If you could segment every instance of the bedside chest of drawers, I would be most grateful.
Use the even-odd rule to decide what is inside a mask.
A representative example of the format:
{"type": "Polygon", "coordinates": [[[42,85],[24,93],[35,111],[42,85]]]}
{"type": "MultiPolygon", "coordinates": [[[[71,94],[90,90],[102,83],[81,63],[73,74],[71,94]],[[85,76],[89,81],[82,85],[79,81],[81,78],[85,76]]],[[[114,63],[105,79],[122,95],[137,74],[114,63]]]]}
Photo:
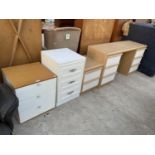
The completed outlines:
{"type": "Polygon", "coordinates": [[[96,61],[98,60],[94,60],[94,59],[87,56],[86,59],[85,69],[84,74],[82,86],[81,93],[85,92],[86,91],[90,90],[98,86],[99,84],[101,74],[103,67],[104,66],[96,61]]]}
{"type": "Polygon", "coordinates": [[[46,66],[49,70],[53,71],[57,76],[57,101],[56,106],[58,106],[71,100],[79,96],[80,94],[81,87],[84,69],[85,63],[85,57],[82,56],[71,50],[67,48],[63,48],[59,49],[47,50],[41,52],[41,58],[42,64],[46,66]]]}
{"type": "Polygon", "coordinates": [[[4,68],[2,69],[3,77],[4,82],[8,84],[15,92],[19,100],[18,114],[20,123],[22,123],[34,117],[51,109],[55,107],[56,89],[56,75],[50,71],[45,67],[38,62],[39,63],[34,63],[16,66],[4,68]]]}
{"type": "Polygon", "coordinates": [[[88,49],[87,56],[97,60],[104,66],[101,74],[100,81],[100,85],[103,85],[113,80],[114,80],[116,74],[118,69],[118,72],[126,75],[136,70],[137,70],[138,67],[144,53],[147,46],[136,42],[130,41],[118,41],[120,42],[104,43],[105,44],[92,45],[88,46],[88,49]]]}

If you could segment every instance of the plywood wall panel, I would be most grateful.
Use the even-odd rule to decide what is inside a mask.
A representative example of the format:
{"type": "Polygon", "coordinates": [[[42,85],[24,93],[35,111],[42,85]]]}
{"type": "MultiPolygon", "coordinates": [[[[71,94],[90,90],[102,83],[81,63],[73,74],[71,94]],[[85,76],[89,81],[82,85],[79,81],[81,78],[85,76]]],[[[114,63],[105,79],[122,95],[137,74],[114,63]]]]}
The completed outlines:
{"type": "MultiPolygon", "coordinates": [[[[0,20],[0,68],[9,66],[23,64],[33,62],[40,61],[41,43],[41,20],[36,19],[38,20],[27,19],[23,20],[19,19],[11,20],[5,19],[7,20],[0,20]]],[[[1,77],[1,72],[0,74],[0,79],[1,77]]]]}
{"type": "Polygon", "coordinates": [[[105,43],[110,41],[113,29],[114,23],[115,20],[111,19],[84,19],[84,20],[77,22],[79,21],[75,21],[75,26],[80,27],[82,30],[80,45],[80,47],[79,49],[81,54],[86,54],[88,46],[89,45],[101,43],[105,43]],[[80,25],[81,24],[83,25],[80,25]]]}

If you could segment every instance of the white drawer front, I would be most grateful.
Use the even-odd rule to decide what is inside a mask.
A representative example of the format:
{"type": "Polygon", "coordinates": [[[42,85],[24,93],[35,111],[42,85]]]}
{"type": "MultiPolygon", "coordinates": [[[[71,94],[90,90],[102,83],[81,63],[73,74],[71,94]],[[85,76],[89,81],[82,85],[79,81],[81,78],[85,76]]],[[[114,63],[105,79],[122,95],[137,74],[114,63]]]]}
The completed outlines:
{"type": "Polygon", "coordinates": [[[80,92],[81,88],[81,85],[75,85],[73,88],[72,86],[65,89],[60,89],[62,88],[58,89],[58,96],[57,94],[58,98],[61,98],[67,96],[68,96],[76,92],[80,92]]]}
{"type": "Polygon", "coordinates": [[[15,90],[16,94],[19,99],[19,101],[25,100],[32,97],[36,96],[43,93],[44,92],[49,92],[54,90],[55,88],[56,90],[56,78],[53,79],[41,82],[36,83],[31,85],[20,88],[15,90]]]}
{"type": "Polygon", "coordinates": [[[135,58],[140,57],[142,57],[145,51],[145,49],[140,49],[136,51],[135,58]]]}
{"type": "Polygon", "coordinates": [[[75,93],[69,96],[67,96],[63,98],[58,99],[56,106],[59,106],[74,99],[80,96],[80,95],[79,91],[78,93],[75,93]]]}
{"type": "Polygon", "coordinates": [[[63,78],[67,76],[71,76],[75,74],[82,74],[84,69],[84,64],[82,64],[78,63],[78,64],[71,65],[67,67],[62,67],[60,73],[59,77],[63,77],[63,78]]]}
{"type": "Polygon", "coordinates": [[[139,65],[134,65],[136,66],[132,66],[129,71],[129,73],[133,72],[137,70],[139,65]]]}
{"type": "Polygon", "coordinates": [[[122,54],[120,54],[115,56],[109,57],[108,56],[107,64],[106,62],[106,67],[107,67],[119,64],[120,60],[122,54]]]}
{"type": "Polygon", "coordinates": [[[133,66],[137,64],[137,65],[140,64],[142,57],[138,58],[137,58],[133,60],[132,65],[133,66]]]}
{"type": "Polygon", "coordinates": [[[76,84],[80,84],[82,80],[82,75],[76,74],[73,76],[66,77],[62,79],[59,79],[58,77],[58,87],[61,88],[62,88],[75,85],[76,84]]]}
{"type": "Polygon", "coordinates": [[[102,69],[98,69],[90,72],[85,73],[84,79],[84,83],[85,82],[98,78],[100,78],[101,70],[102,69]]]}
{"type": "Polygon", "coordinates": [[[83,84],[82,92],[83,92],[90,89],[95,87],[98,86],[99,82],[99,79],[96,80],[83,84]]]}
{"type": "Polygon", "coordinates": [[[103,77],[101,84],[102,85],[107,83],[113,80],[114,80],[115,76],[115,74],[105,77],[103,77]]]}
{"type": "Polygon", "coordinates": [[[106,76],[114,73],[114,75],[117,71],[118,65],[108,68],[105,68],[104,73],[103,71],[103,76],[106,76]]]}
{"type": "Polygon", "coordinates": [[[34,117],[51,109],[55,107],[55,94],[48,93],[43,95],[38,98],[33,97],[33,98],[28,99],[24,101],[19,102],[19,105],[18,110],[20,122],[22,123],[34,117]]]}

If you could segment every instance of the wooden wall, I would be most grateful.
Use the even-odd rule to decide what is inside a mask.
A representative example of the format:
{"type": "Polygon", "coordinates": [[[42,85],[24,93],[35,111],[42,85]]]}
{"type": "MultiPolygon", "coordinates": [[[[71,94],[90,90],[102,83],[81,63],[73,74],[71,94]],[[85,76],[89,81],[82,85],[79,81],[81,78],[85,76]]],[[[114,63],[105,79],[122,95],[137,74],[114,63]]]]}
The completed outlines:
{"type": "Polygon", "coordinates": [[[116,41],[117,41],[121,40],[123,32],[122,34],[122,28],[123,24],[129,19],[116,19],[114,25],[113,32],[111,38],[111,42],[116,41]]]}
{"type": "MultiPolygon", "coordinates": [[[[22,20],[23,19],[17,20],[11,20],[5,19],[7,20],[0,20],[0,68],[10,66],[28,63],[31,62],[40,61],[41,43],[41,20],[28,20],[30,19],[22,20]]],[[[1,79],[1,75],[0,73],[0,77],[1,79]]]]}
{"type": "Polygon", "coordinates": [[[112,35],[115,20],[111,19],[83,19],[85,20],[77,19],[79,20],[75,20],[75,22],[74,26],[81,28],[82,31],[81,36],[80,44],[79,48],[79,52],[82,54],[86,54],[88,45],[94,44],[103,43],[109,42],[111,38],[111,33],[112,35]]]}

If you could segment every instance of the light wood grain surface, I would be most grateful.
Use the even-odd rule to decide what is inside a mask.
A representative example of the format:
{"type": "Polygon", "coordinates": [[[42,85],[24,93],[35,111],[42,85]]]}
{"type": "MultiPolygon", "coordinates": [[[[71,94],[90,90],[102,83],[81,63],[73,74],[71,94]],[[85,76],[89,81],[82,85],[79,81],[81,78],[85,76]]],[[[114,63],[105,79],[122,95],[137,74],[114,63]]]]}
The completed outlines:
{"type": "Polygon", "coordinates": [[[138,43],[133,41],[121,41],[117,42],[107,43],[102,44],[92,45],[89,46],[89,49],[93,50],[97,52],[103,53],[110,56],[110,55],[114,55],[117,54],[131,51],[143,48],[146,48],[147,46],[143,44],[138,43]]]}
{"type": "Polygon", "coordinates": [[[33,84],[40,81],[44,81],[49,79],[57,77],[56,76],[56,75],[50,71],[39,62],[35,62],[37,63],[33,63],[22,65],[14,66],[10,67],[2,68],[2,71],[5,76],[14,89],[15,89],[26,86],[32,84],[33,84]]]}
{"type": "Polygon", "coordinates": [[[85,68],[85,72],[96,69],[96,68],[103,67],[103,64],[100,63],[89,57],[87,57],[86,60],[85,68]]]}

